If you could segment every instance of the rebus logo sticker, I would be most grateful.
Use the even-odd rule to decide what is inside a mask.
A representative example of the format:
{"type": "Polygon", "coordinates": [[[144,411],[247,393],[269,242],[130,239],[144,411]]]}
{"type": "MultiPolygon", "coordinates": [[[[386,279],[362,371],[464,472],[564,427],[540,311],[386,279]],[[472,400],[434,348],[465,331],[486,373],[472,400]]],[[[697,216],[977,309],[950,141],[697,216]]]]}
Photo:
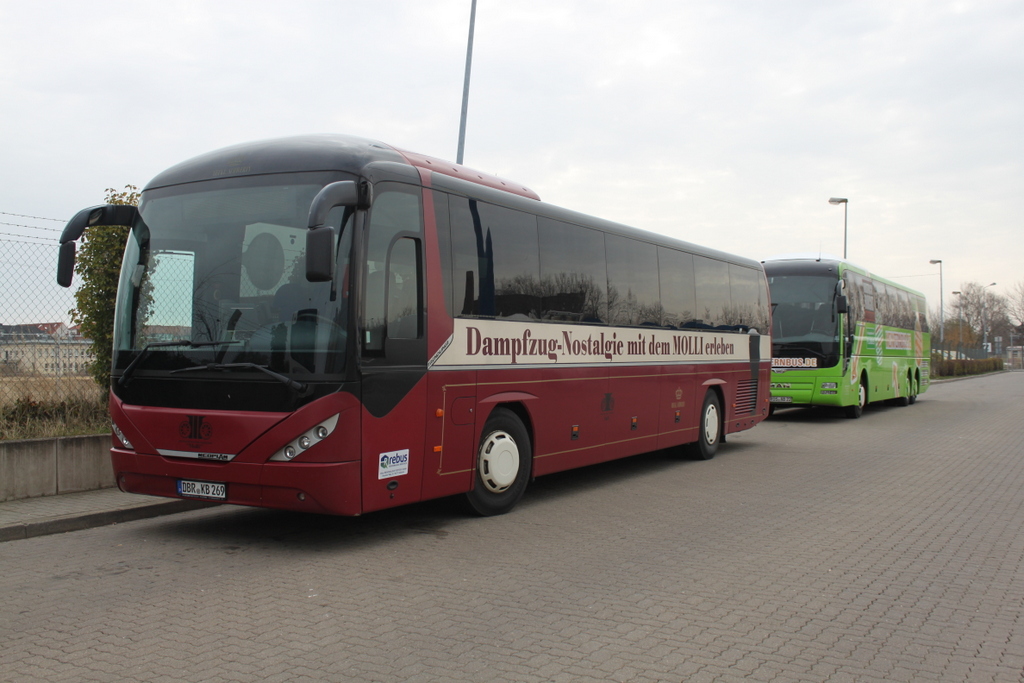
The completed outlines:
{"type": "Polygon", "coordinates": [[[380,480],[408,474],[409,468],[409,449],[383,453],[380,456],[378,474],[378,479],[380,480]]]}

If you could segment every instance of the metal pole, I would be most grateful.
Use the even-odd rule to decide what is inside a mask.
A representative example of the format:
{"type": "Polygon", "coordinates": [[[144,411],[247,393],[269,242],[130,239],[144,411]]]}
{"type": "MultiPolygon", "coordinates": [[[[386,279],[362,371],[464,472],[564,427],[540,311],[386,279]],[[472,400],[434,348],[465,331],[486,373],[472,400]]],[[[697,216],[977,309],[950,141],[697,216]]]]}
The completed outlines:
{"type": "Polygon", "coordinates": [[[474,32],[476,4],[476,0],[472,0],[467,51],[464,85],[457,154],[457,163],[462,165],[464,156],[464,148],[468,106],[474,32]]]}
{"type": "Polygon", "coordinates": [[[982,322],[983,330],[983,347],[987,359],[991,354],[988,345],[988,300],[989,296],[986,288],[994,286],[998,283],[994,282],[982,288],[983,302],[982,322]]]}
{"type": "Polygon", "coordinates": [[[962,347],[963,323],[963,297],[961,291],[953,291],[953,294],[958,296],[958,314],[957,319],[958,325],[957,342],[958,340],[957,349],[957,357],[959,360],[962,347]]]}
{"type": "Polygon", "coordinates": [[[829,203],[833,205],[844,204],[844,229],[843,252],[843,259],[847,259],[847,218],[848,198],[840,198],[834,197],[829,199],[829,203]]]}
{"type": "Polygon", "coordinates": [[[844,260],[847,259],[847,219],[848,201],[844,201],[844,245],[843,256],[844,260]]]}
{"type": "Polygon", "coordinates": [[[943,275],[943,265],[941,260],[939,261],[940,271],[940,344],[944,344],[944,298],[943,275]]]}
{"type": "Polygon", "coordinates": [[[940,344],[944,342],[944,299],[943,270],[943,261],[940,259],[933,259],[928,262],[931,264],[938,264],[940,269],[940,344]]]}

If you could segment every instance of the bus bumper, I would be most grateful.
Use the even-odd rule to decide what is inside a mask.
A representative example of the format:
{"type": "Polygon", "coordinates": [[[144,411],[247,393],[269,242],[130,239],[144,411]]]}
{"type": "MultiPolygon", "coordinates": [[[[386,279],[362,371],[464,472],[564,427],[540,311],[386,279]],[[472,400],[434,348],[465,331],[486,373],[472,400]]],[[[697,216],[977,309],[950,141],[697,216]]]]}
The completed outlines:
{"type": "Polygon", "coordinates": [[[789,406],[829,406],[840,407],[856,401],[856,395],[852,399],[843,396],[842,378],[810,377],[805,378],[773,375],[771,383],[771,391],[770,402],[774,408],[783,408],[789,406]]]}
{"type": "Polygon", "coordinates": [[[173,474],[169,473],[168,460],[162,456],[144,455],[115,448],[111,452],[113,468],[118,486],[124,492],[173,498],[208,500],[230,504],[265,507],[313,513],[354,516],[361,514],[360,461],[333,463],[173,463],[173,474]],[[179,481],[225,484],[223,497],[190,496],[179,493],[179,481]]]}

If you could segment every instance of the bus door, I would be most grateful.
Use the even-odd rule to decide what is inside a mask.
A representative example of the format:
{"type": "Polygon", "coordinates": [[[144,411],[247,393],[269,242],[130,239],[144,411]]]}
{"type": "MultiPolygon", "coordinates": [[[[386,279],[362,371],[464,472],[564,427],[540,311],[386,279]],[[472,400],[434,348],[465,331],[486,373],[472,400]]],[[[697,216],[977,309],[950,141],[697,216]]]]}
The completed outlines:
{"type": "Polygon", "coordinates": [[[364,512],[419,501],[424,467],[424,432],[426,416],[426,350],[422,224],[419,194],[415,188],[393,183],[383,183],[375,189],[376,196],[363,235],[366,257],[361,277],[363,282],[358,330],[360,336],[363,414],[362,447],[363,507],[364,512]]]}
{"type": "Polygon", "coordinates": [[[850,368],[853,353],[856,328],[856,316],[854,312],[856,296],[855,288],[857,283],[851,283],[848,277],[848,272],[844,272],[836,286],[835,304],[837,314],[839,318],[838,333],[840,338],[841,350],[843,361],[843,376],[846,377],[850,368]]]}

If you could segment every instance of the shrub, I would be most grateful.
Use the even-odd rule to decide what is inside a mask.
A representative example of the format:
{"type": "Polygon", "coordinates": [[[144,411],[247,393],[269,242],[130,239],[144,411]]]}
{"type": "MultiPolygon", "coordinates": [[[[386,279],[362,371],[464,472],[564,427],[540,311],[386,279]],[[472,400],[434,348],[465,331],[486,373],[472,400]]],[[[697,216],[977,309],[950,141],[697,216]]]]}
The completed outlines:
{"type": "Polygon", "coordinates": [[[984,359],[945,359],[937,354],[932,354],[931,376],[936,378],[943,377],[953,377],[974,375],[1003,370],[1003,358],[995,357],[984,359]]]}

